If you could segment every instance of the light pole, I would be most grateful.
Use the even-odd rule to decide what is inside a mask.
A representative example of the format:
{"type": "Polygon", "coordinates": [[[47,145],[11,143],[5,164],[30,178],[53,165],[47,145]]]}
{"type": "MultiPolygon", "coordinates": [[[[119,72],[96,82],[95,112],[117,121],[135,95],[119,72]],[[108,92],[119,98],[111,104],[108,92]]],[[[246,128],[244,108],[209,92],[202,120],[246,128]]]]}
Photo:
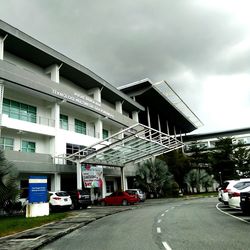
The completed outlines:
{"type": "Polygon", "coordinates": [[[219,172],[220,180],[220,186],[222,186],[222,177],[221,172],[219,172]]]}

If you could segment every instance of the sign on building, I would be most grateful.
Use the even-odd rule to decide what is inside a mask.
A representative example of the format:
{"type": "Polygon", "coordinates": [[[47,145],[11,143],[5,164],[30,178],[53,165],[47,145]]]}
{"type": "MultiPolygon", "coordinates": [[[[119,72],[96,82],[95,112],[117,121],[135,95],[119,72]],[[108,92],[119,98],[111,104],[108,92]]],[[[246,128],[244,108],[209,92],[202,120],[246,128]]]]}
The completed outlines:
{"type": "Polygon", "coordinates": [[[85,188],[100,188],[102,187],[103,169],[101,166],[94,166],[87,164],[81,166],[82,170],[82,173],[84,185],[85,188]]]}
{"type": "Polygon", "coordinates": [[[47,202],[48,200],[47,181],[47,177],[45,176],[30,176],[29,179],[29,193],[28,197],[29,203],[47,202]]]}

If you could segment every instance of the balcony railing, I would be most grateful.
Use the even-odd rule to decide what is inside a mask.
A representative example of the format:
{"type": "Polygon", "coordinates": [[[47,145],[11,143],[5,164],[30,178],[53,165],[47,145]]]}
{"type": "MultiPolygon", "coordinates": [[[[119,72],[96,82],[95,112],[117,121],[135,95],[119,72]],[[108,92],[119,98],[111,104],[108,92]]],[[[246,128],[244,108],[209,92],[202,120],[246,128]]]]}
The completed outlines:
{"type": "Polygon", "coordinates": [[[16,112],[11,110],[11,111],[7,113],[6,112],[2,113],[6,115],[10,118],[16,119],[18,120],[25,121],[29,122],[43,125],[53,127],[55,127],[55,120],[47,117],[39,116],[32,114],[24,113],[20,112],[16,112]]]}

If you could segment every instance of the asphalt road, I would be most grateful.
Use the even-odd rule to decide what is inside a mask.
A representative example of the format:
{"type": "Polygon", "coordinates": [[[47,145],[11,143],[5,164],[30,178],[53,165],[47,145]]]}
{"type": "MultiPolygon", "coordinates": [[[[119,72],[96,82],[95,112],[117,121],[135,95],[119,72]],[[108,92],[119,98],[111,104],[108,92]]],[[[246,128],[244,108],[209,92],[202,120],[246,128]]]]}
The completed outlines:
{"type": "Polygon", "coordinates": [[[91,223],[42,248],[43,250],[66,249],[75,250],[79,249],[90,250],[156,250],[160,249],[177,250],[203,250],[210,249],[214,250],[233,249],[245,250],[250,249],[250,239],[249,234],[250,224],[237,219],[222,212],[216,208],[217,202],[217,198],[203,198],[205,199],[187,200],[183,200],[175,202],[169,202],[127,211],[107,217],[101,219],[91,223]]]}

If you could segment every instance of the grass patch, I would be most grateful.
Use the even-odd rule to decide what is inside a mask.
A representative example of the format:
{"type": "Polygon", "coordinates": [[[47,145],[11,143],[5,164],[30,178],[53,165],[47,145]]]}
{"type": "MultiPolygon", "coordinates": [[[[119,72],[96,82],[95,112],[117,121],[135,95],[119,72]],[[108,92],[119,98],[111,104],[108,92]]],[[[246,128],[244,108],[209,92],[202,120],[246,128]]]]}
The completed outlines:
{"type": "Polygon", "coordinates": [[[70,213],[66,212],[62,213],[57,213],[51,214],[48,216],[37,217],[31,218],[26,218],[26,217],[22,215],[18,216],[0,217],[0,237],[1,237],[19,232],[32,228],[40,226],[51,222],[60,220],[69,216],[70,216],[70,213]]]}

